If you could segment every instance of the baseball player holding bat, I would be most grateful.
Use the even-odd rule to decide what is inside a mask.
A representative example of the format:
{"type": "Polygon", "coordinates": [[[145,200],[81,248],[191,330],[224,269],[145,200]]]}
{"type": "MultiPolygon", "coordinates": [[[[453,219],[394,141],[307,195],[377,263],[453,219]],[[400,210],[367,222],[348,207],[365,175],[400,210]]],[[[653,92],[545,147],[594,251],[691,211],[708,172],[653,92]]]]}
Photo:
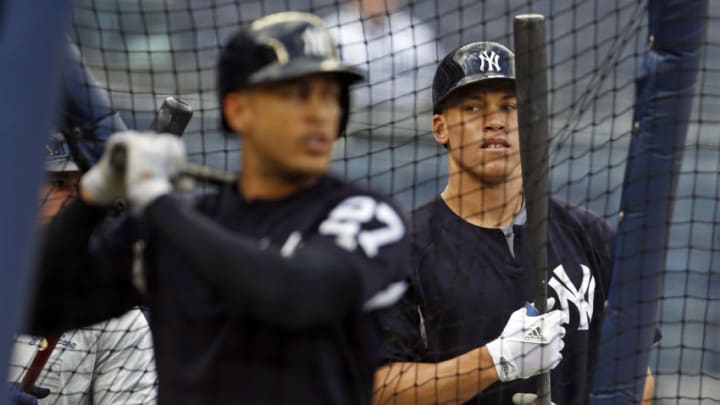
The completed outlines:
{"type": "Polygon", "coordinates": [[[387,198],[365,191],[328,176],[333,141],[342,134],[347,120],[349,86],[363,76],[337,59],[333,40],[316,15],[288,12],[262,17],[232,36],[221,51],[218,66],[218,81],[224,128],[240,135],[242,166],[236,182],[192,201],[172,196],[172,180],[184,167],[184,147],[178,137],[122,132],[111,136],[102,159],[81,179],[80,198],[73,201],[49,225],[39,270],[45,291],[56,296],[39,294],[57,305],[57,311],[34,317],[33,328],[43,334],[79,324],[98,321],[142,302],[149,303],[159,379],[160,404],[202,404],[219,403],[278,404],[313,403],[336,404],[369,403],[382,333],[378,325],[378,311],[396,302],[405,290],[409,267],[410,249],[405,223],[397,207],[387,198]],[[126,198],[131,212],[115,226],[93,235],[106,213],[106,207],[118,196],[126,198]],[[132,249],[138,239],[144,240],[144,264],[139,266],[132,249]],[[125,156],[123,165],[110,164],[110,155],[121,149],[125,156]],[[60,265],[74,270],[54,278],[60,265]]]}
{"type": "Polygon", "coordinates": [[[522,308],[533,299],[534,285],[528,251],[528,239],[521,169],[513,51],[495,42],[472,42],[453,50],[438,65],[433,84],[433,135],[437,143],[446,147],[449,173],[447,186],[438,198],[413,212],[415,281],[399,308],[404,308],[383,320],[395,338],[389,341],[384,354],[388,364],[377,371],[375,403],[423,403],[534,404],[537,374],[551,370],[552,400],[557,404],[581,404],[587,402],[594,347],[609,283],[611,228],[595,214],[552,197],[549,202],[548,237],[548,312],[538,317],[522,308]]]}

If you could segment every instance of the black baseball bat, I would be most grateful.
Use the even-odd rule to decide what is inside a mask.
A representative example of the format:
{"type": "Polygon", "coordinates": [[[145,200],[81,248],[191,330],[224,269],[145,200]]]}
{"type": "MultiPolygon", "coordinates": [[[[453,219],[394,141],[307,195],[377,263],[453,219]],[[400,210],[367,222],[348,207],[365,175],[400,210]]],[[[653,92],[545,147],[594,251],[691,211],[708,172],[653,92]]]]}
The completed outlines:
{"type": "MultiPolygon", "coordinates": [[[[151,131],[159,133],[170,133],[179,137],[182,136],[192,116],[193,112],[192,107],[188,104],[173,96],[166,98],[157,113],[151,127],[151,131]]],[[[205,166],[192,164],[185,164],[181,170],[176,180],[180,180],[183,178],[190,178],[197,181],[219,185],[230,183],[234,181],[235,175],[231,173],[211,169],[205,166]]],[[[110,164],[117,172],[124,173],[126,168],[127,151],[124,145],[115,145],[110,156],[110,164]]]]}
{"type": "MultiPolygon", "coordinates": [[[[539,313],[547,313],[547,266],[549,174],[549,128],[547,95],[548,93],[545,18],[539,14],[517,15],[514,20],[514,40],[516,55],[516,90],[518,102],[518,117],[523,184],[527,214],[528,231],[535,282],[534,302],[539,313]]],[[[550,372],[538,375],[537,394],[537,405],[551,405],[550,372]]]]}
{"type": "Polygon", "coordinates": [[[21,390],[27,393],[32,393],[32,389],[44,368],[60,338],[60,336],[50,336],[41,341],[41,346],[39,347],[21,381],[20,386],[21,390]]]}
{"type": "Polygon", "coordinates": [[[150,131],[158,133],[169,133],[178,136],[182,136],[193,115],[192,107],[187,103],[174,96],[169,96],[164,101],[158,111],[150,127],[150,131]]]}

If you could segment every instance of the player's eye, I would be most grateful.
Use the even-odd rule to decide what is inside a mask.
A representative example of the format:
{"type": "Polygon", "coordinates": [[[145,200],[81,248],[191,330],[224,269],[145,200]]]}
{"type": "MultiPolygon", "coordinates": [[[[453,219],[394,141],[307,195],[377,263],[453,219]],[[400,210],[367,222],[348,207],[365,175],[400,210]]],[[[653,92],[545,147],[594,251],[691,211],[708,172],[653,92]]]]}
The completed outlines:
{"type": "Polygon", "coordinates": [[[462,108],[464,112],[468,112],[473,113],[480,112],[482,107],[480,105],[474,104],[467,104],[462,106],[464,107],[462,108]]]}
{"type": "Polygon", "coordinates": [[[515,103],[504,103],[501,107],[502,110],[507,112],[511,112],[517,110],[517,104],[515,103]]]}
{"type": "Polygon", "coordinates": [[[339,86],[334,85],[330,85],[324,88],[323,88],[321,96],[324,101],[328,102],[332,102],[336,103],[339,102],[341,95],[341,90],[339,86]]]}
{"type": "Polygon", "coordinates": [[[290,100],[297,101],[302,101],[306,99],[309,95],[310,91],[309,86],[300,82],[295,83],[290,83],[283,86],[278,90],[281,96],[290,100]]]}

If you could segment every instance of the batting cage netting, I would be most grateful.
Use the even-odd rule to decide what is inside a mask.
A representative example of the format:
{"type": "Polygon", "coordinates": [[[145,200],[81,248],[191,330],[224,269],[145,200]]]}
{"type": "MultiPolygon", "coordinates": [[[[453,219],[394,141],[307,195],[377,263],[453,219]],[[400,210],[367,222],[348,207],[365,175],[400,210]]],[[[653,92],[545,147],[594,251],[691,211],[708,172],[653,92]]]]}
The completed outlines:
{"type": "MultiPolygon", "coordinates": [[[[374,388],[376,403],[508,403],[514,393],[536,393],[538,377],[483,385],[482,366],[466,366],[474,350],[498,338],[514,310],[534,299],[539,282],[555,300],[554,307],[568,315],[562,361],[549,378],[554,403],[629,404],[651,399],[654,404],[720,404],[720,84],[720,3],[706,1],[614,0],[502,0],[74,0],[66,54],[59,130],[47,142],[46,183],[41,194],[42,222],[50,219],[76,191],[79,175],[99,159],[108,136],[117,130],[162,128],[158,108],[170,96],[192,108],[192,117],[182,134],[190,162],[221,172],[238,172],[243,152],[237,135],[223,132],[216,74],[219,51],[232,33],[263,16],[282,11],[305,11],[320,16],[332,33],[341,61],[365,71],[366,80],[353,86],[346,134],[335,142],[331,170],[337,177],[395,199],[407,213],[414,252],[409,290],[386,325],[387,332],[374,388]],[[545,16],[547,68],[547,122],[549,133],[547,168],[522,168],[548,178],[544,235],[527,232],[531,202],[524,200],[518,162],[499,181],[490,173],[496,165],[512,166],[519,158],[519,139],[506,134],[519,101],[503,97],[501,122],[490,122],[491,92],[473,91],[472,83],[494,83],[493,91],[509,91],[499,83],[511,83],[501,48],[485,48],[479,53],[455,52],[460,45],[487,40],[515,50],[514,17],[532,13],[545,16]],[[542,238],[547,268],[537,270],[531,241],[542,238]],[[463,377],[476,380],[475,388],[465,392],[463,377]],[[432,84],[439,65],[445,66],[444,76],[432,84]],[[455,51],[454,65],[442,58],[455,51]]],[[[9,371],[11,382],[21,384],[28,373],[40,372],[33,385],[51,390],[41,404],[155,404],[163,370],[157,377],[150,327],[153,309],[142,307],[119,317],[56,336],[18,335],[9,371]],[[31,363],[45,350],[52,352],[47,362],[31,363]]],[[[194,190],[213,192],[218,186],[198,181],[194,190]]],[[[517,90],[520,98],[523,82],[518,75],[517,90]]],[[[283,362],[283,355],[267,361],[283,362]]]]}

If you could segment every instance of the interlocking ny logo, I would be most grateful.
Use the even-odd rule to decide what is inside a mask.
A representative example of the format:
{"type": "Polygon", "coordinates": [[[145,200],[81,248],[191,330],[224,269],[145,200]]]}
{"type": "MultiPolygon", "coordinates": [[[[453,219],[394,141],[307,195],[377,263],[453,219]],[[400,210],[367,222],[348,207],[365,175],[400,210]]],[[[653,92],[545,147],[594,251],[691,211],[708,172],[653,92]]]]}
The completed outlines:
{"type": "Polygon", "coordinates": [[[485,71],[492,71],[499,72],[500,70],[499,59],[499,55],[493,51],[484,51],[480,53],[480,70],[485,71]]]}
{"type": "Polygon", "coordinates": [[[310,27],[303,32],[302,37],[304,45],[304,53],[307,55],[312,55],[320,57],[326,57],[333,54],[332,44],[328,39],[327,34],[323,31],[314,27],[310,27]]]}
{"type": "Polygon", "coordinates": [[[595,280],[589,268],[584,265],[580,266],[583,273],[582,281],[579,289],[577,289],[565,271],[562,265],[558,265],[553,271],[553,275],[548,284],[555,292],[558,297],[561,309],[569,315],[569,303],[573,304],[579,312],[579,323],[578,330],[588,330],[593,313],[593,305],[595,285],[595,280]]]}

